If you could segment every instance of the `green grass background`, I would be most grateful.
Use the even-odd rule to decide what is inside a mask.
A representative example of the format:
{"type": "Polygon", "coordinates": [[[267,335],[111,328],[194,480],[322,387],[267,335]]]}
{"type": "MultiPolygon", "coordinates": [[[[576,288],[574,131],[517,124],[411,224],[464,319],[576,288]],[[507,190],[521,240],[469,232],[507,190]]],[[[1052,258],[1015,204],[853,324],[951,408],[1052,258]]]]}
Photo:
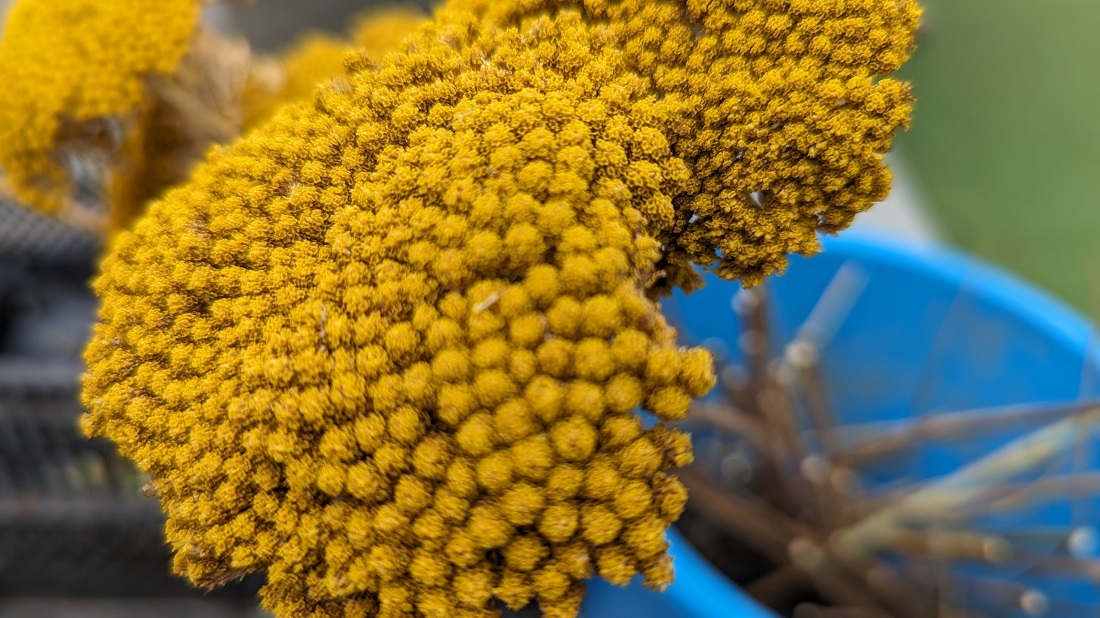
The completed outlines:
{"type": "Polygon", "coordinates": [[[1100,317],[1100,0],[921,0],[926,7],[926,31],[922,33],[922,45],[901,74],[912,81],[917,100],[911,129],[896,142],[910,163],[933,212],[951,243],[1010,269],[1055,293],[1095,318],[1100,317]]]}

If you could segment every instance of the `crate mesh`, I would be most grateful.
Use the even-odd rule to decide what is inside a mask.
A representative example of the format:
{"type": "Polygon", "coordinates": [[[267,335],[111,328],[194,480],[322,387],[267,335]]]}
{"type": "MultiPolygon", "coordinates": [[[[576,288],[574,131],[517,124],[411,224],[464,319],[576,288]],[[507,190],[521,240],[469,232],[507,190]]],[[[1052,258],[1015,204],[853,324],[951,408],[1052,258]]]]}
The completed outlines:
{"type": "MultiPolygon", "coordinates": [[[[9,214],[0,209],[0,255],[20,242],[16,257],[0,260],[0,615],[4,615],[4,600],[33,598],[182,599],[200,600],[193,616],[212,615],[215,604],[223,616],[226,603],[238,608],[241,616],[252,615],[258,581],[247,580],[213,593],[198,591],[170,573],[170,554],[163,540],[163,517],[156,500],[143,495],[146,476],[119,455],[108,441],[84,439],[79,427],[79,377],[83,369],[80,358],[97,306],[87,287],[94,244],[76,232],[30,217],[22,239],[5,225],[9,214]]],[[[118,616],[150,615],[139,609],[118,616]]]]}
{"type": "Polygon", "coordinates": [[[30,210],[8,202],[0,201],[0,259],[10,259],[14,257],[21,259],[31,258],[51,260],[70,259],[78,256],[85,257],[93,255],[99,243],[97,238],[89,232],[78,229],[30,210]]]}

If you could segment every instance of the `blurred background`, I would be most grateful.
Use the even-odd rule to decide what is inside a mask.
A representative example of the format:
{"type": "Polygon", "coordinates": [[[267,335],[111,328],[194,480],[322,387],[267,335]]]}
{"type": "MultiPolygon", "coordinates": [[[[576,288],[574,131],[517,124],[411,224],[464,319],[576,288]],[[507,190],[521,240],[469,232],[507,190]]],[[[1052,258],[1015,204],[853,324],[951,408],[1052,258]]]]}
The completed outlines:
{"type": "Polygon", "coordinates": [[[1100,316],[1100,179],[1100,81],[1091,77],[1091,70],[1100,60],[1100,4],[1094,0],[1055,0],[1049,3],[1026,0],[922,0],[927,12],[921,47],[900,73],[913,82],[917,101],[911,130],[897,141],[897,151],[905,158],[925,199],[927,209],[941,228],[946,241],[1004,267],[1054,293],[1094,319],[1100,316]]]}
{"type": "MultiPolygon", "coordinates": [[[[893,196],[856,223],[863,232],[892,234],[955,246],[1003,267],[1053,293],[1094,319],[1100,316],[1100,173],[1100,82],[1081,69],[1100,62],[1100,3],[1095,0],[923,0],[927,11],[918,51],[900,74],[913,82],[917,101],[911,130],[898,138],[892,162],[898,176],[893,196]]],[[[88,236],[0,203],[0,616],[15,618],[127,616],[256,616],[252,598],[258,582],[249,580],[216,595],[197,594],[167,575],[167,554],[159,542],[159,514],[154,501],[140,496],[143,479],[115,457],[109,445],[81,440],[74,425],[80,351],[95,304],[81,285],[91,274],[96,248],[88,236]],[[30,486],[39,492],[32,501],[25,497],[30,486]]],[[[340,32],[350,15],[374,4],[368,0],[258,0],[250,4],[210,7],[210,19],[224,29],[243,33],[259,50],[274,51],[310,28],[340,32]]]]}

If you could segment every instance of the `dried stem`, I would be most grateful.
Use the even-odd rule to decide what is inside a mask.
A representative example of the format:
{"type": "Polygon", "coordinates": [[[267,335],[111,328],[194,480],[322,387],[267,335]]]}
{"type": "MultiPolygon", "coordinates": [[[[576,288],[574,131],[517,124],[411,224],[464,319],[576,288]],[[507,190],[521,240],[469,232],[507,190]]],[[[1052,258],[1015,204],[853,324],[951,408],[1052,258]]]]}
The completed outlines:
{"type": "Polygon", "coordinates": [[[1100,410],[1092,410],[1077,417],[1057,422],[1012,441],[985,457],[924,488],[911,493],[894,504],[850,527],[839,536],[836,549],[846,555],[860,555],[873,552],[896,539],[904,529],[922,525],[950,516],[954,512],[970,506],[975,500],[980,499],[989,487],[1003,483],[1015,475],[1043,464],[1068,448],[1077,440],[1093,431],[1100,416],[1100,410]]]}
{"type": "MultiPolygon", "coordinates": [[[[818,593],[836,605],[862,607],[892,615],[908,616],[913,614],[912,609],[925,605],[917,599],[896,599],[895,614],[890,614],[872,592],[864,589],[846,574],[846,569],[831,558],[828,551],[813,539],[813,532],[800,522],[765,504],[717,489],[692,466],[679,471],[678,476],[688,490],[699,514],[733,536],[749,544],[764,557],[781,568],[793,567],[801,571],[818,593]]],[[[797,582],[792,576],[788,581],[797,582]]]]}
{"type": "Polygon", "coordinates": [[[766,450],[770,437],[765,426],[758,419],[726,405],[703,401],[693,403],[686,421],[704,424],[726,432],[745,437],[762,450],[766,450]]]}
{"type": "Polygon", "coordinates": [[[828,439],[844,446],[836,451],[837,463],[858,466],[907,448],[915,448],[926,441],[963,438],[983,431],[1008,429],[1024,425],[1057,421],[1100,406],[1100,398],[1063,403],[1032,403],[937,414],[894,421],[847,425],[833,428],[828,439]]]}
{"type": "Polygon", "coordinates": [[[791,538],[809,533],[802,524],[763,502],[746,498],[716,488],[693,465],[678,471],[677,476],[687,489],[691,499],[702,516],[737,538],[749,544],[772,563],[783,564],[788,562],[788,544],[791,538]]]}

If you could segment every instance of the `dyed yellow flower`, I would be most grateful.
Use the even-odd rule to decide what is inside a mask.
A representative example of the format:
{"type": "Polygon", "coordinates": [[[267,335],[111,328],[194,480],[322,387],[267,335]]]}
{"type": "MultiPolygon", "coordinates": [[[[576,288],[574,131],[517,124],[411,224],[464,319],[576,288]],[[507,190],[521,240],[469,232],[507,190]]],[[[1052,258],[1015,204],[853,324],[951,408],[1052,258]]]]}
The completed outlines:
{"type": "Polygon", "coordinates": [[[87,358],[85,429],[117,441],[122,451],[151,473],[166,510],[176,569],[202,586],[265,570],[264,604],[279,616],[493,616],[498,601],[515,608],[536,600],[547,616],[576,616],[588,576],[624,584],[637,574],[658,590],[673,578],[663,532],[684,508],[684,489],[666,470],[691,460],[689,438],[663,422],[678,419],[713,383],[711,359],[705,350],[679,348],[654,298],[671,285],[695,285],[693,262],[751,282],[781,267],[789,250],[814,251],[813,230],[839,228],[887,190],[880,155],[908,114],[908,89],[882,76],[907,54],[918,11],[905,0],[678,2],[512,2],[448,7],[384,61],[351,60],[346,79],[277,114],[235,145],[215,151],[186,184],[170,192],[113,245],[96,288],[104,302],[87,358]],[[640,407],[662,421],[647,429],[633,412],[640,407]]]}
{"type": "Polygon", "coordinates": [[[74,217],[87,216],[74,210],[81,182],[100,164],[103,152],[109,158],[122,146],[124,123],[141,114],[148,99],[145,78],[174,74],[192,43],[200,12],[199,0],[54,0],[46,1],[22,0],[11,8],[0,44],[0,72],[6,79],[0,95],[0,164],[11,190],[22,200],[49,214],[74,217]]]}

